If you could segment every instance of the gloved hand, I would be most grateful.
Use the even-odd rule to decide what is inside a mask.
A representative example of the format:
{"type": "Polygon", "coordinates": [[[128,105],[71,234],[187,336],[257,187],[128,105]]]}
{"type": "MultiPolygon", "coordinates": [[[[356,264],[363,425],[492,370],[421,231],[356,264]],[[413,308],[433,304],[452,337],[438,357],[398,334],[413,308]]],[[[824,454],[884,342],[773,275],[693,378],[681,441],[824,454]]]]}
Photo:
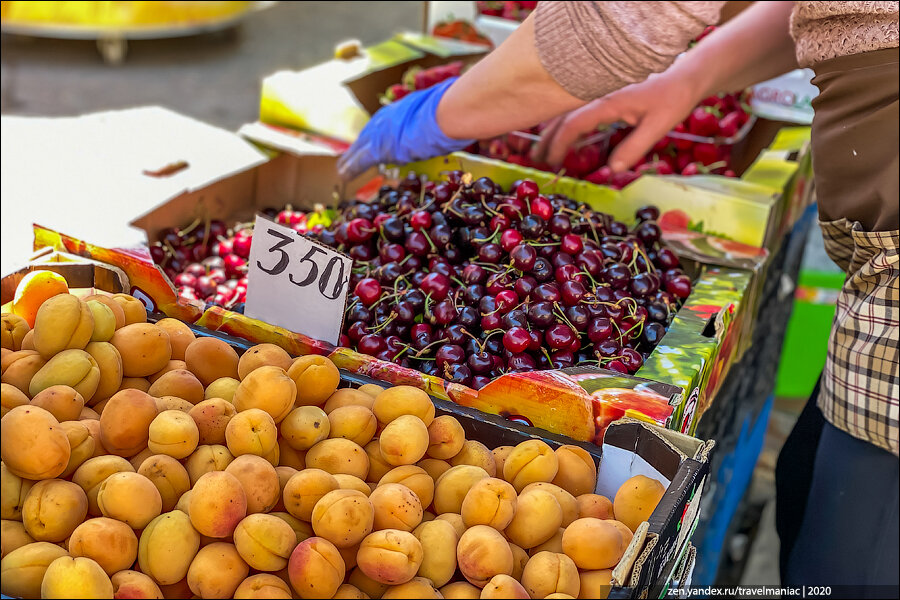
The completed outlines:
{"type": "Polygon", "coordinates": [[[338,161],[338,172],[343,179],[350,179],[375,165],[382,163],[402,164],[430,158],[463,149],[471,144],[473,140],[458,140],[447,137],[441,130],[436,121],[436,110],[442,96],[457,78],[453,77],[429,88],[412,93],[398,101],[378,110],[364,128],[359,137],[338,161]]]}

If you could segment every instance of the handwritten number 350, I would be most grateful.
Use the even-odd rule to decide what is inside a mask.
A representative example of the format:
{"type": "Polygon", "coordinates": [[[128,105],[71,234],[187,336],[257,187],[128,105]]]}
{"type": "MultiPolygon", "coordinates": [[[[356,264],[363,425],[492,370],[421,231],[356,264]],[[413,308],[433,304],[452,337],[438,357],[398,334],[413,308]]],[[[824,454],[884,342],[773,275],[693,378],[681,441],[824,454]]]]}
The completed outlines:
{"type": "MultiPolygon", "coordinates": [[[[326,266],[318,283],[319,292],[328,299],[335,299],[339,297],[346,283],[344,279],[344,263],[339,256],[333,256],[326,266]],[[332,290],[328,291],[328,283],[334,273],[336,267],[340,268],[332,290]]],[[[271,275],[279,275],[286,270],[290,262],[290,257],[284,248],[294,242],[295,238],[273,229],[268,229],[267,232],[280,240],[267,251],[280,254],[278,261],[273,267],[269,268],[264,267],[261,262],[257,260],[257,266],[263,271],[271,275]]],[[[319,267],[312,257],[319,253],[326,254],[323,249],[313,245],[306,254],[300,259],[300,263],[307,262],[310,266],[308,274],[300,281],[296,280],[291,272],[288,276],[289,280],[294,284],[300,287],[305,287],[315,282],[319,275],[319,267]]]]}

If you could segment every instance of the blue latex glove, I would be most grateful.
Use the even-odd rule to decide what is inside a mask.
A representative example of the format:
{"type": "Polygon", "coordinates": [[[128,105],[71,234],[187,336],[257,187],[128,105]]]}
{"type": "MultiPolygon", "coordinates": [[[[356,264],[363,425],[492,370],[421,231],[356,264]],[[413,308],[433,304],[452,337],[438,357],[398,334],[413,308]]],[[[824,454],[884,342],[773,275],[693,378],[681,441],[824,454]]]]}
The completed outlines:
{"type": "Polygon", "coordinates": [[[404,164],[450,153],[468,147],[474,140],[458,140],[447,137],[436,123],[436,110],[442,96],[457,78],[453,77],[429,88],[412,93],[398,101],[379,109],[366,125],[355,142],[343,155],[338,163],[338,172],[343,179],[353,178],[372,166],[383,163],[404,164]]]}

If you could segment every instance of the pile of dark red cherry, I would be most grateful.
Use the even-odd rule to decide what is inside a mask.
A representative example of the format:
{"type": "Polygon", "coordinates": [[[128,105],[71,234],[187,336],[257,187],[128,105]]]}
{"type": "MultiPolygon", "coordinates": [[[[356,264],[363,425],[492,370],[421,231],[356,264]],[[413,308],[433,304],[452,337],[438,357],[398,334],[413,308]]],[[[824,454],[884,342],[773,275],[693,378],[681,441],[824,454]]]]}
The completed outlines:
{"type": "Polygon", "coordinates": [[[693,285],[672,250],[661,244],[656,207],[640,208],[633,227],[559,194],[542,195],[534,181],[517,181],[506,191],[486,177],[475,180],[459,171],[450,171],[441,182],[423,181],[412,173],[395,187],[383,186],[373,202],[351,201],[340,208],[342,217],[325,230],[310,235],[351,255],[354,265],[342,344],[368,354],[478,389],[502,373],[593,364],[625,373],[635,373],[665,332],[666,325],[693,285]]]}

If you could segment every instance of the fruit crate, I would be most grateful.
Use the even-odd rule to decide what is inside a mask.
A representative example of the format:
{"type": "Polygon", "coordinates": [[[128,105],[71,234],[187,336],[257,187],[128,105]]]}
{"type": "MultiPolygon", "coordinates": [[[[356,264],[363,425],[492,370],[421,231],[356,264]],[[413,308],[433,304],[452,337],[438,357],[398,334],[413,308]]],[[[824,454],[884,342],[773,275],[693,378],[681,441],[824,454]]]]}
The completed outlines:
{"type": "MultiPolygon", "coordinates": [[[[691,547],[689,541],[699,517],[700,500],[709,470],[709,456],[715,444],[659,428],[637,420],[625,418],[610,424],[602,447],[510,421],[431,396],[437,415],[451,415],[460,422],[468,439],[479,441],[491,449],[504,445],[515,445],[531,439],[539,439],[555,449],[564,445],[577,445],[588,452],[597,468],[596,493],[612,498],[624,481],[635,475],[646,475],[665,482],[666,491],[647,521],[639,526],[621,560],[612,571],[614,597],[644,597],[647,590],[664,588],[680,571],[677,567],[691,547]]],[[[20,280],[30,271],[51,269],[67,278],[76,294],[83,291],[117,293],[129,286],[128,278],[118,269],[93,261],[80,261],[71,256],[45,251],[39,253],[29,265],[2,279],[3,305],[7,307],[20,280]]],[[[194,336],[215,338],[226,342],[240,355],[254,345],[248,340],[189,324],[194,336]]],[[[339,387],[359,387],[366,384],[384,385],[383,381],[341,369],[339,387]]],[[[147,311],[148,322],[157,322],[166,315],[147,311]]]]}

